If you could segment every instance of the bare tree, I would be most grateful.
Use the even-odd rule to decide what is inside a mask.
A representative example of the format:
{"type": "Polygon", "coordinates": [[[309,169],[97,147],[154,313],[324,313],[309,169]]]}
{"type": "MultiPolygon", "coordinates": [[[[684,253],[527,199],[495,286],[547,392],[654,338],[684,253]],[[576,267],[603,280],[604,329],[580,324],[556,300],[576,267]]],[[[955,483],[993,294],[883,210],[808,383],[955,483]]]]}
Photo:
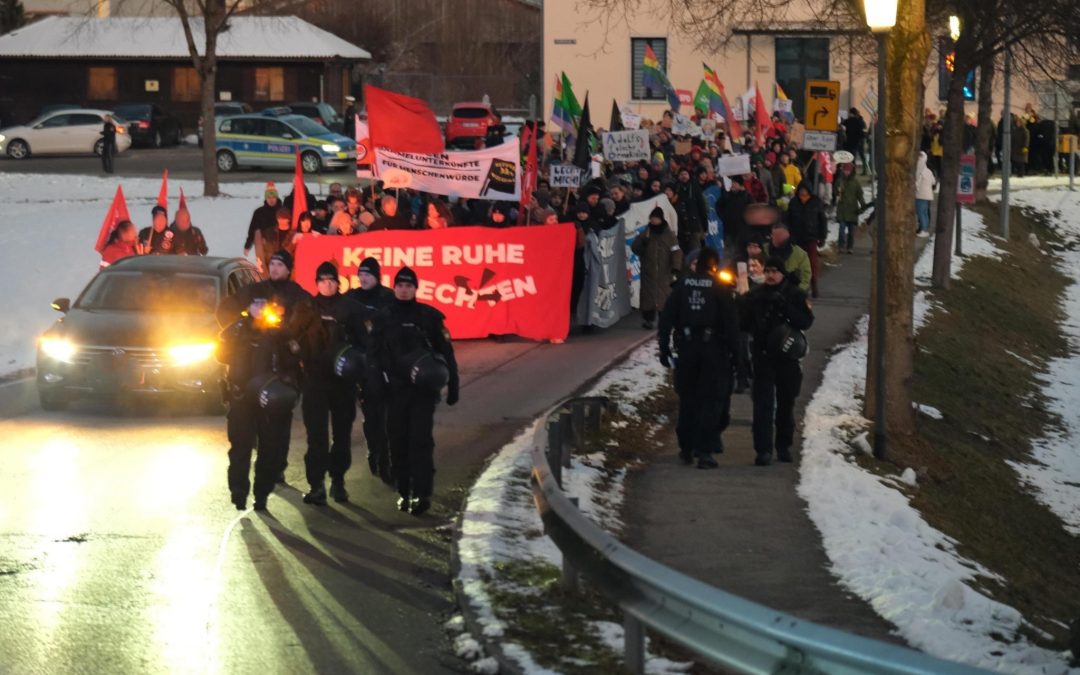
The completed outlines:
{"type": "MultiPolygon", "coordinates": [[[[880,112],[886,131],[885,151],[887,246],[889,253],[886,263],[887,302],[884,327],[871,320],[871,350],[878,330],[885,330],[886,367],[885,372],[887,392],[885,427],[890,435],[912,435],[915,430],[910,391],[914,358],[913,309],[914,285],[914,244],[911,225],[914,220],[914,168],[921,124],[920,115],[924,86],[922,79],[930,51],[930,39],[926,29],[926,0],[899,0],[896,26],[888,35],[886,69],[887,85],[885,110],[880,112]]],[[[581,0],[582,5],[597,10],[593,19],[605,29],[631,17],[648,13],[660,17],[670,17],[671,25],[695,41],[700,47],[715,49],[729,42],[735,25],[756,23],[763,17],[782,22],[794,8],[806,6],[795,0],[581,0]]],[[[817,23],[828,27],[854,29],[864,27],[860,0],[826,0],[814,5],[817,23]]],[[[864,414],[870,418],[874,410],[874,369],[868,367],[864,414]]]]}
{"type": "Polygon", "coordinates": [[[239,7],[241,0],[161,0],[177,13],[181,21],[189,53],[201,84],[201,114],[203,121],[203,158],[204,196],[215,196],[219,195],[218,170],[216,152],[216,128],[214,112],[218,66],[217,48],[220,35],[228,30],[230,19],[239,7]],[[197,31],[201,26],[204,38],[201,53],[196,41],[197,31]]]}
{"type": "Polygon", "coordinates": [[[976,141],[976,164],[975,181],[976,201],[982,203],[987,202],[987,190],[989,179],[991,159],[995,145],[994,128],[992,121],[993,87],[996,66],[995,61],[991,60],[979,67],[979,80],[977,96],[978,102],[976,141]]]}
{"type": "MultiPolygon", "coordinates": [[[[965,74],[984,64],[991,64],[998,55],[1019,45],[1037,42],[1045,60],[1052,53],[1069,53],[1069,32],[1080,20],[1080,4],[1074,0],[951,0],[949,7],[960,20],[961,33],[955,43],[954,75],[950,80],[947,92],[947,105],[941,140],[943,152],[939,182],[943,187],[938,198],[933,277],[933,286],[946,289],[950,283],[956,196],[955,186],[959,178],[959,164],[965,119],[963,90],[965,74]]],[[[1010,123],[1007,114],[1002,123],[1010,123]]]]}

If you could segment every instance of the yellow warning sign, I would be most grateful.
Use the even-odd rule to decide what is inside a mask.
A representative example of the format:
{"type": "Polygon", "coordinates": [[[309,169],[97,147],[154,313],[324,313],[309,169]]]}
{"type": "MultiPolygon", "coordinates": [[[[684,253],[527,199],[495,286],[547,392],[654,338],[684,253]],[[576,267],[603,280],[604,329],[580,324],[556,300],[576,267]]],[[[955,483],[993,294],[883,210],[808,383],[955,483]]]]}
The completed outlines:
{"type": "Polygon", "coordinates": [[[840,81],[808,80],[806,84],[806,93],[805,126],[807,130],[832,132],[836,132],[838,128],[840,85],[840,81]]]}

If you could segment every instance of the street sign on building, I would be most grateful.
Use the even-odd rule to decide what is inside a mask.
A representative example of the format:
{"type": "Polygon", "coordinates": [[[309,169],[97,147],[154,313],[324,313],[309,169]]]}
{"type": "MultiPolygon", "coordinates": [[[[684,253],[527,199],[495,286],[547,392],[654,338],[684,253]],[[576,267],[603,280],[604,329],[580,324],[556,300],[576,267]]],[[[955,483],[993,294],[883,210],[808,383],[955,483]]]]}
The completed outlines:
{"type": "Polygon", "coordinates": [[[808,80],[806,84],[805,108],[804,123],[807,131],[837,132],[840,98],[840,82],[836,81],[816,80],[808,80]]]}
{"type": "Polygon", "coordinates": [[[807,130],[805,134],[802,149],[806,150],[831,152],[836,150],[837,140],[837,132],[811,131],[807,130]]]}

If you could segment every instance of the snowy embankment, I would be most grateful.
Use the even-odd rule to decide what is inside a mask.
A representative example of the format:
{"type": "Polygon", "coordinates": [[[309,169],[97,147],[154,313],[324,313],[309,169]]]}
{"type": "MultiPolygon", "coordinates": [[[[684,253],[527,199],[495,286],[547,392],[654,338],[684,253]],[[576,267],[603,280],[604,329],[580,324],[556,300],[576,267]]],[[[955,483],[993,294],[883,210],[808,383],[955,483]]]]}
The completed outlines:
{"type": "MultiPolygon", "coordinates": [[[[161,178],[107,178],[71,175],[0,174],[0,212],[4,213],[0,231],[0,248],[4,253],[3,275],[5,291],[0,298],[0,377],[34,365],[35,338],[59,316],[49,305],[57,296],[74,299],[97,270],[100,258],[93,247],[118,185],[122,185],[131,218],[139,229],[150,225],[150,210],[156,202],[161,178]]],[[[252,211],[261,204],[265,182],[222,184],[223,197],[202,198],[202,181],[169,180],[169,212],[172,217],[178,205],[179,189],[184,189],[193,224],[203,230],[211,255],[240,256],[252,211]]],[[[291,189],[289,185],[278,185],[284,196],[291,189]]]]}
{"type": "Polygon", "coordinates": [[[1066,290],[1064,307],[1065,321],[1060,327],[1069,336],[1071,353],[1068,357],[1052,359],[1047,366],[1047,373],[1041,377],[1050,411],[1059,417],[1063,428],[1051,432],[1033,444],[1032,462],[1012,464],[1023,480],[1035,490],[1036,497],[1062,520],[1070,533],[1080,536],[1080,453],[1076,450],[1080,435],[1080,251],[1076,250],[1080,245],[1080,193],[1066,190],[1033,190],[1015,193],[1012,198],[1017,205],[1043,211],[1072,249],[1059,252],[1059,267],[1075,282],[1066,290]]]}
{"type": "MultiPolygon", "coordinates": [[[[543,418],[528,427],[496,455],[471,488],[463,514],[458,549],[460,568],[457,579],[483,635],[499,643],[500,650],[526,673],[534,674],[558,672],[541,666],[523,645],[503,639],[508,627],[498,615],[492,592],[535,593],[536,589],[519,586],[500,578],[499,568],[509,563],[536,563],[561,568],[561,552],[543,532],[543,524],[534,504],[530,482],[532,464],[530,452],[544,424],[543,418]]],[[[608,532],[617,533],[623,526],[619,516],[624,495],[625,469],[613,473],[604,468],[604,456],[601,452],[573,458],[573,468],[562,471],[566,494],[579,498],[579,509],[608,532]]],[[[650,343],[634,351],[627,360],[604,375],[587,395],[607,395],[617,401],[623,414],[635,415],[636,405],[665,384],[667,375],[655,358],[655,345],[650,343]]],[[[622,650],[622,625],[598,621],[591,624],[594,637],[617,653],[622,650]]],[[[647,669],[649,673],[684,672],[692,664],[679,664],[648,654],[647,669]]],[[[456,638],[459,656],[478,655],[476,640],[466,632],[456,638]]],[[[483,658],[472,665],[475,671],[484,672],[492,663],[483,658]]],[[[455,618],[447,627],[451,631],[463,630],[462,622],[455,618]]],[[[566,649],[566,657],[575,657],[574,649],[566,649]]]]}
{"type": "MultiPolygon", "coordinates": [[[[871,604],[880,615],[896,625],[901,636],[911,645],[930,654],[1004,672],[1054,674],[1071,673],[1063,655],[1034,646],[1017,633],[1026,621],[1016,609],[998,602],[975,590],[976,577],[997,578],[989,570],[957,553],[955,540],[928,525],[904,491],[917,486],[916,474],[910,467],[898,477],[880,477],[858,466],[852,453],[870,451],[864,439],[870,422],[861,416],[860,403],[864,392],[867,352],[866,319],[861,322],[855,340],[831,357],[821,384],[806,408],[799,490],[821,535],[834,572],[844,585],[871,604]]],[[[963,212],[964,257],[1001,255],[979,213],[963,212]]],[[[933,255],[932,241],[917,262],[915,312],[916,331],[924,325],[933,302],[927,290],[933,255]]],[[[953,257],[953,274],[959,274],[965,258],[953,257]]],[[[922,405],[919,413],[933,415],[938,411],[922,405]]]]}

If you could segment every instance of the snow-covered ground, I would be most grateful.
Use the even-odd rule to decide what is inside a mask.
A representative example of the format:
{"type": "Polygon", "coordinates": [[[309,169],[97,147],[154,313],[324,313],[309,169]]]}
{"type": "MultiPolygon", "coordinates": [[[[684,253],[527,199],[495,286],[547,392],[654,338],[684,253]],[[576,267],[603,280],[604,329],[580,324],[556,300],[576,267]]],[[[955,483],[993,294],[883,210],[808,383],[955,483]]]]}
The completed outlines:
{"type": "MultiPolygon", "coordinates": [[[[1060,267],[1074,282],[1065,293],[1066,320],[1062,327],[1070,338],[1072,355],[1055,359],[1048,364],[1044,391],[1051,411],[1061,418],[1063,430],[1051,432],[1033,445],[1032,462],[1012,464],[1024,481],[1035,489],[1036,497],[1062,519],[1070,533],[1080,536],[1080,453],[1076,450],[1080,437],[1080,286],[1080,251],[1069,250],[1058,253],[1060,267]]],[[[1015,204],[1045,212],[1065,239],[1075,246],[1080,244],[1080,192],[1057,190],[1033,190],[1017,193],[1013,198],[1015,204]]]]}
{"type": "MultiPolygon", "coordinates": [[[[56,297],[75,298],[98,269],[100,257],[94,250],[94,243],[118,185],[122,185],[132,220],[140,228],[150,225],[150,210],[156,202],[161,178],[108,178],[72,175],[0,174],[0,249],[3,253],[4,292],[0,297],[0,376],[34,365],[35,338],[59,316],[49,306],[56,297]]],[[[177,208],[180,186],[184,189],[193,224],[203,229],[211,255],[242,256],[243,242],[252,211],[261,204],[265,182],[222,184],[223,197],[202,198],[202,181],[169,180],[169,211],[172,216],[177,208]]],[[[277,185],[283,196],[289,193],[291,185],[277,185]]]]}
{"type": "MultiPolygon", "coordinates": [[[[860,413],[866,365],[866,319],[862,320],[855,340],[834,355],[826,368],[821,386],[808,404],[805,417],[799,494],[806,500],[810,516],[821,533],[834,572],[848,589],[868,601],[880,615],[893,623],[912,646],[938,656],[1004,672],[1055,675],[1079,672],[1068,668],[1066,656],[1032,645],[1017,632],[1026,623],[1019,612],[974,590],[972,582],[977,576],[995,578],[990,571],[957,553],[955,541],[928,525],[904,493],[917,485],[915,473],[910,467],[899,477],[880,477],[859,467],[851,453],[869,451],[864,432],[871,425],[860,413]],[[1009,642],[996,640],[994,636],[1004,636],[1009,642]]],[[[994,239],[976,213],[964,211],[964,255],[999,255],[994,239]]],[[[916,267],[917,284],[928,281],[934,247],[927,246],[916,267]]],[[[924,324],[932,301],[924,289],[916,297],[916,327],[924,324]]],[[[964,258],[954,258],[953,272],[958,274],[964,258]]],[[[919,409],[932,417],[937,411],[919,409]]],[[[1071,381],[1080,382],[1075,370],[1071,381]]]]}
{"type": "MultiPolygon", "coordinates": [[[[498,565],[509,562],[539,562],[561,568],[562,554],[548,537],[542,536],[543,525],[533,501],[530,483],[531,460],[530,451],[536,441],[536,433],[543,430],[543,420],[537,420],[495,456],[470,490],[462,522],[458,551],[460,566],[458,580],[486,637],[500,639],[507,627],[497,616],[490,593],[491,584],[499,584],[498,565]]],[[[621,472],[612,479],[602,468],[604,460],[602,453],[573,458],[573,467],[562,472],[566,494],[579,498],[579,509],[607,531],[617,532],[623,527],[619,518],[625,472],[621,472]]],[[[664,384],[667,374],[655,359],[655,345],[648,344],[634,351],[626,361],[604,375],[590,391],[589,395],[608,394],[617,399],[624,414],[635,414],[635,405],[664,384]]],[[[500,649],[526,673],[536,675],[555,672],[540,666],[521,644],[500,640],[500,649]]],[[[594,622],[592,628],[599,639],[619,654],[622,648],[622,627],[608,622],[594,622]]],[[[684,673],[691,665],[647,655],[647,673],[684,673]]]]}

